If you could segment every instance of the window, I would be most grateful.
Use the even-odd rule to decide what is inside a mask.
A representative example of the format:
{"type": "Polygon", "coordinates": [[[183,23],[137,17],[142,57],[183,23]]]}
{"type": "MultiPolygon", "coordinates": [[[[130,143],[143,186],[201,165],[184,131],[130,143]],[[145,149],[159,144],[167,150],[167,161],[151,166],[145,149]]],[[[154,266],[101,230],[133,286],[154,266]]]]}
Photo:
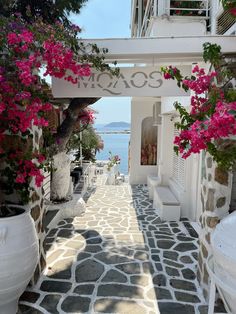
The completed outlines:
{"type": "Polygon", "coordinates": [[[141,165],[146,165],[150,166],[153,165],[157,165],[157,126],[153,126],[153,117],[147,117],[142,120],[141,134],[141,154],[140,159],[141,157],[141,165]]]}

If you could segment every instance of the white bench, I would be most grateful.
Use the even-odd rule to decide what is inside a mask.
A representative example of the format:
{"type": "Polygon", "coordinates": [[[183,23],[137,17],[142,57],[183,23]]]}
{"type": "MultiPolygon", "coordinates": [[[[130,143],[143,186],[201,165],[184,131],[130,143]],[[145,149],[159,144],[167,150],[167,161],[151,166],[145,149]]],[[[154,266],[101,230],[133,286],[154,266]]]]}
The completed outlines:
{"type": "Polygon", "coordinates": [[[160,184],[161,182],[161,177],[160,177],[156,175],[152,174],[147,176],[147,182],[149,197],[150,200],[153,200],[153,194],[154,188],[160,184]]]}
{"type": "Polygon", "coordinates": [[[171,221],[173,220],[178,221],[180,218],[180,203],[172,192],[168,186],[158,186],[154,188],[153,197],[153,207],[158,210],[158,213],[161,219],[162,220],[171,221]]]}

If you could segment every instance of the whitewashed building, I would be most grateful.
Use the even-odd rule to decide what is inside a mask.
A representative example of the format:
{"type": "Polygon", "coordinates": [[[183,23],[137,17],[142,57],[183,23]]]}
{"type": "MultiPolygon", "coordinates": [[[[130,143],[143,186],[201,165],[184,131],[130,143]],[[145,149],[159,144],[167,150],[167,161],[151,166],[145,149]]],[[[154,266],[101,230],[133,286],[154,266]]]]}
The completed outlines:
{"type": "MultiPolygon", "coordinates": [[[[186,160],[175,154],[173,150],[173,140],[177,132],[174,125],[178,120],[178,115],[173,106],[174,101],[179,101],[183,106],[189,107],[190,100],[189,96],[182,97],[174,96],[170,93],[171,97],[165,96],[150,98],[142,98],[136,97],[132,98],[131,158],[130,165],[130,183],[144,183],[149,173],[156,173],[161,179],[161,185],[167,185],[180,203],[181,211],[181,216],[189,219],[199,233],[200,243],[198,278],[204,290],[205,297],[209,298],[209,278],[205,262],[211,253],[210,235],[221,218],[229,214],[229,208],[234,206],[236,197],[235,190],[235,174],[226,173],[222,176],[211,158],[204,153],[192,156],[186,160]],[[157,110],[159,110],[159,117],[156,129],[157,135],[157,166],[142,165],[139,152],[141,143],[140,139],[142,131],[142,121],[148,117],[153,117],[154,122],[156,118],[157,110]]],[[[166,50],[162,57],[154,56],[147,65],[155,67],[162,65],[187,66],[187,73],[197,63],[204,67],[205,66],[201,59],[195,60],[194,45],[200,41],[207,42],[211,40],[216,43],[221,38],[221,46],[224,51],[228,40],[235,41],[236,28],[235,19],[231,17],[229,13],[224,11],[219,0],[189,1],[155,0],[132,0],[131,30],[132,37],[139,38],[143,37],[163,39],[163,46],[171,37],[173,41],[182,39],[183,48],[190,53],[186,56],[178,53],[181,48],[177,45],[164,46],[166,50]]],[[[236,45],[233,52],[236,53],[236,45]]]]}

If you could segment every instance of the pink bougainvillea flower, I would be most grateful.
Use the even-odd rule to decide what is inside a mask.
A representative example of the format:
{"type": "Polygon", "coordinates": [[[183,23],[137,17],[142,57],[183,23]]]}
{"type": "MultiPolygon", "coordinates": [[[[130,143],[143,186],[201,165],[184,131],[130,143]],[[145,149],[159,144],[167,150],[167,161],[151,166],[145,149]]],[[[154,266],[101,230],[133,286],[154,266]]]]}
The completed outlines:
{"type": "Polygon", "coordinates": [[[40,154],[40,156],[39,154],[37,158],[39,163],[40,163],[44,162],[46,158],[45,157],[44,155],[40,154]]]}
{"type": "Polygon", "coordinates": [[[0,114],[6,109],[6,105],[4,103],[0,102],[0,114]]]}
{"type": "Polygon", "coordinates": [[[15,181],[17,182],[15,183],[25,183],[26,181],[26,180],[23,174],[18,174],[15,181]]]}
{"type": "Polygon", "coordinates": [[[236,17],[236,8],[233,8],[229,9],[230,14],[231,14],[236,17]]]}
{"type": "Polygon", "coordinates": [[[165,79],[171,79],[172,77],[169,73],[165,73],[163,74],[165,79]]]}
{"type": "MultiPolygon", "coordinates": [[[[56,23],[56,25],[45,25],[39,20],[28,26],[28,24],[23,22],[20,17],[16,18],[14,17],[5,22],[2,28],[1,46],[0,50],[7,54],[7,62],[0,61],[0,143],[6,138],[5,133],[9,135],[13,135],[22,139],[22,148],[26,146],[30,146],[29,150],[23,151],[5,151],[5,147],[0,148],[1,159],[3,152],[11,171],[17,185],[17,191],[21,191],[18,185],[23,184],[24,186],[23,191],[33,177],[36,186],[41,187],[44,177],[40,171],[45,165],[45,156],[41,154],[35,154],[33,146],[27,144],[27,139],[33,135],[32,126],[36,126],[40,129],[49,125],[44,112],[52,110],[52,105],[48,102],[51,97],[39,74],[39,70],[45,66],[45,73],[58,78],[64,79],[73,84],[78,83],[78,76],[89,76],[91,73],[91,66],[83,61],[80,63],[80,55],[71,48],[76,37],[76,32],[80,31],[80,27],[74,26],[68,31],[64,29],[62,23],[56,23]]],[[[93,123],[94,117],[93,112],[86,112],[86,122],[93,123]]]]}

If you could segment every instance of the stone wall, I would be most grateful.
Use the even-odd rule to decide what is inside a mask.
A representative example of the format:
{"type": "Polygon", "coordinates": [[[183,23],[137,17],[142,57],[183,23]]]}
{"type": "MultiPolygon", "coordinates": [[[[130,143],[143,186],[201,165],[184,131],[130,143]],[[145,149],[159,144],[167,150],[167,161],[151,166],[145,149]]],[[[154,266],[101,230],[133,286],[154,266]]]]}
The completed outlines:
{"type": "Polygon", "coordinates": [[[201,228],[202,228],[200,236],[200,247],[198,269],[198,279],[200,283],[203,288],[205,298],[208,299],[209,295],[209,276],[206,267],[206,261],[211,253],[210,236],[215,227],[222,218],[229,214],[229,206],[231,198],[232,180],[232,174],[228,172],[223,171],[217,167],[217,164],[213,160],[211,156],[207,152],[203,157],[202,177],[201,196],[202,209],[202,213],[200,217],[201,228]]]}
{"type": "MultiPolygon", "coordinates": [[[[31,196],[32,200],[30,203],[31,211],[31,215],[33,219],[35,222],[36,231],[38,235],[39,245],[39,254],[40,258],[33,277],[31,280],[30,285],[32,285],[36,284],[37,280],[38,280],[41,273],[44,269],[46,265],[45,251],[43,243],[45,238],[45,231],[43,226],[43,222],[45,214],[45,208],[43,198],[43,190],[42,188],[38,188],[34,185],[33,184],[34,191],[31,196]]],[[[43,144],[42,131],[35,127],[33,127],[33,144],[36,151],[38,151],[40,146],[43,144]]],[[[34,184],[34,182],[31,183],[34,184]]]]}

